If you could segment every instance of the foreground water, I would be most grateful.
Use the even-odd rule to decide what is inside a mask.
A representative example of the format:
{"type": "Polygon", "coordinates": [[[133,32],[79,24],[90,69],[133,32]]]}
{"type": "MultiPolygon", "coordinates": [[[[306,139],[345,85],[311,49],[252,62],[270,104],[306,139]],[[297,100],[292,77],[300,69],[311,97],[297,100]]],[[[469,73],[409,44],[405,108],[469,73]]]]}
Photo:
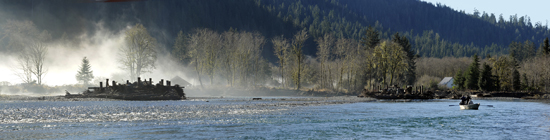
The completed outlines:
{"type": "Polygon", "coordinates": [[[247,98],[235,98],[231,99],[207,99],[180,101],[28,101],[0,101],[0,139],[309,139],[467,139],[550,139],[550,104],[542,102],[529,102],[521,100],[474,100],[484,105],[493,105],[494,107],[481,106],[479,110],[460,110],[458,106],[448,106],[457,104],[457,100],[435,100],[406,102],[398,101],[380,101],[349,103],[337,101],[332,99],[298,100],[286,99],[251,101],[247,98]]]}

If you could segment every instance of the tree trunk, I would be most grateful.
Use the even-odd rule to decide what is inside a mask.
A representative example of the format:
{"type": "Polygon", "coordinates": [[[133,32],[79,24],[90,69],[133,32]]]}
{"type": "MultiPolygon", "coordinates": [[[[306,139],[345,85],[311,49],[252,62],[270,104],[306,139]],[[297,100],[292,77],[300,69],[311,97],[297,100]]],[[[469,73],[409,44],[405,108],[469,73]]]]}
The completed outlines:
{"type": "Polygon", "coordinates": [[[295,90],[299,90],[301,85],[300,86],[301,80],[301,55],[299,55],[298,58],[298,64],[297,79],[297,83],[296,81],[297,85],[297,89],[295,90]]]}
{"type": "Polygon", "coordinates": [[[195,60],[196,64],[195,62],[196,65],[195,69],[196,69],[198,79],[201,86],[201,88],[203,88],[204,90],[204,88],[201,78],[199,70],[198,66],[199,68],[199,66],[197,58],[195,60]]]}

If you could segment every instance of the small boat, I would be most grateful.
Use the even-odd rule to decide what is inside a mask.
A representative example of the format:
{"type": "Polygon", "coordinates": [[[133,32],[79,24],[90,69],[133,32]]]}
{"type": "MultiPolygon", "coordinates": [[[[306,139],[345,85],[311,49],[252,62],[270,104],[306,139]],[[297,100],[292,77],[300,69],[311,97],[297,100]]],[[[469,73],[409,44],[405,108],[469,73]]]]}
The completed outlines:
{"type": "Polygon", "coordinates": [[[471,103],[472,104],[464,105],[459,105],[461,110],[466,110],[470,109],[474,110],[478,110],[478,109],[480,105],[480,103],[475,104],[471,103]]]}

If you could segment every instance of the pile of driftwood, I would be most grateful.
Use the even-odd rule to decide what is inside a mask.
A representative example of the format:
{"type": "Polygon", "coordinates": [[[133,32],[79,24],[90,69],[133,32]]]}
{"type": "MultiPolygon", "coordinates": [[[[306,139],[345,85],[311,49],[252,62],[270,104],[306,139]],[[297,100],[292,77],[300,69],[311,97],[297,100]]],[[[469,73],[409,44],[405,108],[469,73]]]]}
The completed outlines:
{"type": "Polygon", "coordinates": [[[380,99],[431,99],[435,98],[433,92],[429,91],[425,91],[423,86],[417,87],[409,86],[408,85],[406,89],[402,89],[395,85],[394,86],[385,88],[383,90],[379,85],[377,89],[374,85],[373,88],[375,90],[370,90],[364,89],[358,97],[368,97],[380,99]]]}
{"type": "Polygon", "coordinates": [[[118,83],[114,81],[111,81],[111,85],[109,85],[109,79],[106,79],[104,88],[103,82],[99,82],[100,87],[88,87],[88,89],[81,94],[72,95],[68,92],[65,97],[70,98],[108,98],[112,99],[133,100],[179,100],[186,99],[183,89],[185,87],[181,87],[177,84],[172,86],[170,81],[166,81],[166,86],[165,81],[162,79],[157,83],[155,85],[150,77],[148,82],[146,79],[142,82],[140,77],[138,77],[136,82],[130,83],[128,79],[125,84],[118,83]]]}

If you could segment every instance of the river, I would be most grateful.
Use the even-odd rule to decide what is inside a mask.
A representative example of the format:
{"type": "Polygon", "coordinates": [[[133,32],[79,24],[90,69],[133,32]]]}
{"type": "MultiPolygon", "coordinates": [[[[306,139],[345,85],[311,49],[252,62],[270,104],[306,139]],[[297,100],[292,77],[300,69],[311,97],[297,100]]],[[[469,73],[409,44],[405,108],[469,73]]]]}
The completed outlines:
{"type": "MultiPolygon", "coordinates": [[[[546,139],[550,138],[550,103],[521,100],[473,100],[484,105],[493,105],[494,107],[482,106],[477,110],[460,110],[458,106],[448,106],[457,104],[458,100],[429,100],[395,101],[388,100],[337,102],[347,98],[332,99],[328,98],[296,98],[265,98],[259,101],[253,101],[248,98],[225,98],[221,99],[197,99],[181,101],[59,101],[13,100],[0,101],[0,139],[546,139]]],[[[353,100],[351,96],[346,100],[353,100]]]]}

